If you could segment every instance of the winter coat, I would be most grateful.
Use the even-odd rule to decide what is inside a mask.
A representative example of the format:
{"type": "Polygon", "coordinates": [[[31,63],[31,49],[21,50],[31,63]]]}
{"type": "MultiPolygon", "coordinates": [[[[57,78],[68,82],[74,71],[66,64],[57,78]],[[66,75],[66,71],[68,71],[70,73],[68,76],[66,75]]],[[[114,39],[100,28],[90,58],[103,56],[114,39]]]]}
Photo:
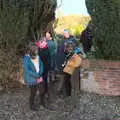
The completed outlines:
{"type": "Polygon", "coordinates": [[[56,56],[57,62],[56,60],[57,69],[60,71],[64,70],[63,69],[62,64],[64,63],[66,55],[65,52],[65,48],[68,42],[72,42],[75,46],[77,46],[77,42],[75,38],[72,36],[68,37],[70,38],[65,39],[59,43],[57,50],[57,55],[56,56]]]}
{"type": "Polygon", "coordinates": [[[85,53],[90,52],[92,44],[92,31],[88,30],[90,29],[85,29],[81,34],[80,39],[81,44],[82,42],[83,48],[85,53]]]}
{"type": "Polygon", "coordinates": [[[50,55],[51,57],[56,55],[56,45],[54,41],[52,40],[47,40],[48,46],[49,52],[50,50],[50,55]]]}
{"type": "Polygon", "coordinates": [[[54,70],[54,69],[56,65],[56,59],[55,61],[56,57],[56,46],[57,46],[55,42],[56,41],[51,40],[47,40],[48,46],[48,48],[50,52],[50,69],[51,71],[54,70]]]}
{"type": "Polygon", "coordinates": [[[36,85],[37,83],[37,79],[41,77],[43,74],[43,64],[39,56],[39,73],[37,73],[34,65],[32,61],[31,60],[30,56],[26,55],[23,57],[23,61],[21,62],[23,62],[24,76],[24,80],[27,85],[36,85]]]}
{"type": "Polygon", "coordinates": [[[39,55],[43,63],[44,69],[44,70],[43,74],[47,74],[50,69],[50,61],[51,57],[50,56],[50,52],[48,48],[39,48],[39,55]]]}
{"type": "Polygon", "coordinates": [[[76,47],[77,46],[77,42],[74,36],[70,36],[69,38],[64,39],[64,44],[65,46],[68,42],[72,42],[75,46],[76,47]]]}

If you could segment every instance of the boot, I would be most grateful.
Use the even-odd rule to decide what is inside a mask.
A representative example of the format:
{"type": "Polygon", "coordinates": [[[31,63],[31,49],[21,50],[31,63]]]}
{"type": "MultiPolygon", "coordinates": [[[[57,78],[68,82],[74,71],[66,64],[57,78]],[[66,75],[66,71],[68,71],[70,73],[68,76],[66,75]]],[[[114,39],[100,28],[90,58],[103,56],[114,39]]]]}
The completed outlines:
{"type": "Polygon", "coordinates": [[[30,109],[34,111],[38,111],[38,110],[33,101],[30,100],[29,102],[30,106],[30,109]]]}
{"type": "Polygon", "coordinates": [[[49,75],[48,79],[49,77],[49,82],[51,85],[52,81],[52,73],[50,71],[48,77],[49,75]]]}
{"type": "Polygon", "coordinates": [[[30,109],[33,111],[38,111],[38,109],[34,106],[36,105],[30,105],[30,109]]]}
{"type": "Polygon", "coordinates": [[[57,94],[58,98],[63,99],[64,95],[63,96],[63,91],[57,91],[57,94]]]}
{"type": "Polygon", "coordinates": [[[42,98],[41,96],[41,105],[46,109],[51,110],[49,111],[54,111],[55,110],[52,105],[51,107],[48,102],[45,98],[45,94],[42,98]]]}

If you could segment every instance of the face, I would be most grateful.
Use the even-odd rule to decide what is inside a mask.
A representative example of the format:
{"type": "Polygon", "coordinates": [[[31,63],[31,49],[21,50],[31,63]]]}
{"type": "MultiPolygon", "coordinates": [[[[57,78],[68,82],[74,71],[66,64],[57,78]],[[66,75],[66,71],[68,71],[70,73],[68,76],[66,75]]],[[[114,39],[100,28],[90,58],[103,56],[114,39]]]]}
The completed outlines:
{"type": "Polygon", "coordinates": [[[34,53],[37,55],[38,54],[38,50],[36,46],[34,53]]]}
{"type": "Polygon", "coordinates": [[[46,32],[46,38],[48,41],[51,37],[51,34],[48,32],[46,32]]]}
{"type": "Polygon", "coordinates": [[[74,48],[73,49],[73,45],[69,45],[67,48],[67,50],[69,53],[73,52],[74,48]]]}
{"type": "Polygon", "coordinates": [[[67,31],[64,31],[63,34],[65,38],[69,38],[70,35],[69,34],[67,31]]]}
{"type": "Polygon", "coordinates": [[[30,51],[30,55],[33,59],[36,58],[37,54],[38,56],[38,51],[37,47],[32,47],[30,51]]]}

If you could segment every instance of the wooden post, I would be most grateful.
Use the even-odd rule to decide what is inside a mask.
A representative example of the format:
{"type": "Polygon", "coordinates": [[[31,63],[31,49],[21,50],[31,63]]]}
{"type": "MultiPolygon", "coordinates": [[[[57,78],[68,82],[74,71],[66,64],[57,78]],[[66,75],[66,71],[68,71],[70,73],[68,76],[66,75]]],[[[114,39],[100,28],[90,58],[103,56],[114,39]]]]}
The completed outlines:
{"type": "Polygon", "coordinates": [[[71,78],[72,86],[72,87],[74,91],[74,96],[78,95],[80,91],[80,67],[78,67],[73,74],[71,78]]]}

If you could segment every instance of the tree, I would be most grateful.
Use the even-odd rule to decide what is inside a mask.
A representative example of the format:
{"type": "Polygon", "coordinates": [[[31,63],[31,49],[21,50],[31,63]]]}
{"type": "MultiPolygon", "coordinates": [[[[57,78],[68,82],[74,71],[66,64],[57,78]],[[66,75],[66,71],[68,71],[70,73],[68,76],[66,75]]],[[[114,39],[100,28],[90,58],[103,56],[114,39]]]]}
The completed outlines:
{"type": "Polygon", "coordinates": [[[98,58],[116,60],[120,60],[120,49],[119,51],[120,45],[120,11],[120,0],[86,0],[86,5],[88,9],[89,14],[91,15],[93,26],[93,42],[96,53],[96,57],[98,58]]]}
{"type": "Polygon", "coordinates": [[[56,0],[0,0],[0,71],[1,69],[0,76],[0,84],[1,84],[5,87],[7,87],[8,84],[6,83],[11,83],[11,81],[19,79],[17,77],[17,75],[19,72],[21,65],[21,58],[22,52],[24,52],[27,45],[29,41],[33,40],[35,41],[39,39],[39,37],[41,37],[46,29],[52,29],[52,25],[54,20],[55,20],[55,14],[56,4],[57,6],[56,0]]]}
{"type": "Polygon", "coordinates": [[[58,18],[57,21],[57,23],[55,31],[59,33],[63,32],[64,29],[69,29],[72,33],[72,34],[76,35],[80,35],[80,33],[81,33],[84,28],[85,30],[86,23],[87,25],[90,19],[90,17],[88,16],[72,15],[65,16],[61,14],[58,18]]]}

